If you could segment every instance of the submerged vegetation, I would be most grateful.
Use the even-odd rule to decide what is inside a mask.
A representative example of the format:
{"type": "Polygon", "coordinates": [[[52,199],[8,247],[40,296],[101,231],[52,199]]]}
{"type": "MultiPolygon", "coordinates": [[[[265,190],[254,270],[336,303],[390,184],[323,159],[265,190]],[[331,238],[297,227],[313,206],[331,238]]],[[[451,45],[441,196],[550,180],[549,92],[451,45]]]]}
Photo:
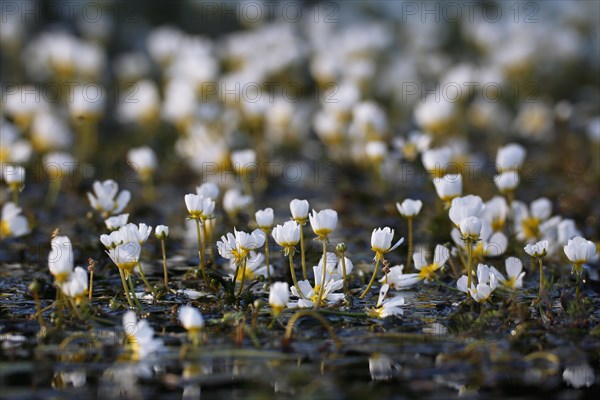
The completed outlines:
{"type": "MultiPolygon", "coordinates": [[[[5,397],[161,397],[302,397],[363,398],[367,395],[447,396],[476,394],[506,397],[557,390],[585,390],[596,384],[600,362],[599,231],[600,203],[600,118],[598,4],[534,3],[541,17],[536,25],[506,17],[497,25],[484,17],[434,20],[408,19],[422,4],[397,12],[390,2],[297,4],[301,19],[272,15],[253,20],[236,3],[217,3],[215,11],[232,19],[209,37],[183,17],[180,26],[79,21],[74,28],[28,24],[8,8],[2,10],[2,65],[7,68],[0,115],[2,187],[0,299],[1,385],[5,397]],[[76,82],[71,95],[48,98],[48,85],[62,86],[76,82]],[[335,23],[316,17],[329,10],[335,10],[335,23]],[[87,92],[94,87],[100,95],[92,100],[87,92]],[[514,88],[535,87],[534,94],[514,88]],[[119,43],[125,32],[134,36],[119,43]]],[[[207,13],[199,5],[183,3],[171,6],[198,19],[207,13]]],[[[150,21],[156,10],[145,4],[139,16],[150,21]]],[[[118,2],[99,5],[106,12],[119,9],[118,2]]],[[[513,10],[507,5],[490,3],[499,10],[513,10]]],[[[39,12],[49,19],[52,12],[40,6],[39,12]]]]}

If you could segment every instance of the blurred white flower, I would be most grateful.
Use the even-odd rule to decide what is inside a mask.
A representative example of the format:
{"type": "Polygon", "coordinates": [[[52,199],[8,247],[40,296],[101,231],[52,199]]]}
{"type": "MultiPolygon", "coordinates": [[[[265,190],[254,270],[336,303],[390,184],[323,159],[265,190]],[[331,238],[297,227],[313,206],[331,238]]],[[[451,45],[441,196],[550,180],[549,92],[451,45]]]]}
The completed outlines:
{"type": "Polygon", "coordinates": [[[13,203],[8,201],[2,208],[2,214],[0,224],[0,232],[2,238],[11,237],[17,237],[25,235],[30,232],[28,222],[25,216],[21,215],[22,210],[13,203]]]}
{"type": "Polygon", "coordinates": [[[289,300],[289,287],[287,282],[276,282],[271,285],[269,292],[269,305],[271,306],[273,315],[277,317],[286,306],[289,300]]]}
{"type": "Polygon", "coordinates": [[[133,359],[138,360],[143,360],[157,353],[165,350],[164,344],[161,339],[154,338],[154,331],[146,319],[142,319],[138,321],[135,312],[129,309],[123,316],[123,327],[126,338],[133,351],[133,359]]]}
{"type": "Polygon", "coordinates": [[[117,197],[118,185],[114,180],[107,180],[103,182],[95,181],[93,185],[94,194],[88,192],[87,195],[90,202],[91,206],[102,214],[104,218],[109,218],[107,216],[119,214],[127,205],[131,197],[130,191],[125,190],[121,191],[117,197]]]}
{"type": "Polygon", "coordinates": [[[55,280],[59,286],[68,281],[73,272],[74,264],[73,250],[71,242],[67,236],[56,236],[51,241],[51,250],[48,256],[48,263],[49,269],[55,280]]]}
{"type": "Polygon", "coordinates": [[[494,267],[490,267],[490,273],[492,273],[501,284],[508,288],[513,289],[518,289],[522,288],[523,284],[523,277],[527,274],[523,270],[522,261],[515,257],[508,257],[505,261],[505,269],[507,274],[507,278],[494,267]]]}
{"type": "Polygon", "coordinates": [[[449,204],[451,200],[461,195],[462,193],[462,176],[459,174],[448,174],[438,178],[433,178],[433,183],[435,187],[438,197],[444,202],[449,204]]]}
{"type": "Polygon", "coordinates": [[[420,212],[422,207],[422,200],[405,199],[402,203],[397,202],[396,207],[399,213],[404,217],[409,218],[417,216],[420,212]]]}

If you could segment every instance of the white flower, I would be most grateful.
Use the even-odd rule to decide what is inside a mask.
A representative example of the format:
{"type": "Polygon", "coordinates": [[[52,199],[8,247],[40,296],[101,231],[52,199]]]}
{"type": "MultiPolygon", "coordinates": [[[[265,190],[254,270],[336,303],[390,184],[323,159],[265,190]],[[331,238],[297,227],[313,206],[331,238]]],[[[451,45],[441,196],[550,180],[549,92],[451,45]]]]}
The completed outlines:
{"type": "Polygon", "coordinates": [[[179,320],[184,328],[189,331],[196,331],[202,329],[204,325],[204,320],[201,313],[197,308],[185,305],[179,308],[179,320]]]}
{"type": "Polygon", "coordinates": [[[266,236],[260,229],[256,229],[251,233],[247,233],[242,231],[238,231],[234,229],[236,239],[236,243],[237,247],[241,249],[246,251],[255,250],[263,246],[265,242],[266,236]]]}
{"type": "Polygon", "coordinates": [[[549,228],[555,227],[560,220],[549,219],[552,211],[552,203],[546,198],[539,198],[531,203],[529,210],[523,202],[513,200],[512,204],[516,236],[519,241],[536,241],[541,239],[549,228]]]}
{"type": "Polygon", "coordinates": [[[588,137],[591,141],[595,143],[599,143],[600,141],[600,116],[597,116],[589,121],[587,125],[587,129],[586,129],[588,137]]]}
{"type": "Polygon", "coordinates": [[[144,179],[150,176],[157,166],[156,156],[153,150],[148,146],[142,146],[144,147],[134,148],[130,149],[127,154],[127,158],[130,166],[135,171],[144,179]]]}
{"type": "Polygon", "coordinates": [[[241,211],[248,208],[253,201],[253,199],[251,196],[243,195],[239,189],[230,189],[225,192],[223,199],[223,208],[228,214],[235,215],[241,211]]]}
{"type": "Polygon", "coordinates": [[[373,381],[386,381],[392,379],[392,361],[389,356],[379,353],[374,353],[369,359],[369,369],[371,377],[373,381]]]}
{"type": "Polygon", "coordinates": [[[365,152],[370,161],[377,163],[384,160],[387,154],[387,144],[382,141],[368,141],[365,147],[365,152]]]}
{"type": "Polygon", "coordinates": [[[428,134],[417,131],[411,131],[408,135],[407,139],[400,137],[393,140],[393,147],[400,152],[404,158],[410,161],[414,161],[418,155],[428,150],[433,138],[428,134]]]}
{"type": "Polygon", "coordinates": [[[533,244],[531,243],[527,244],[524,248],[525,252],[531,256],[534,257],[538,258],[542,257],[546,255],[548,251],[548,247],[549,243],[547,240],[543,240],[533,244]]]}
{"type": "Polygon", "coordinates": [[[521,270],[523,268],[521,260],[515,257],[508,257],[505,261],[505,267],[507,275],[506,279],[494,266],[490,267],[490,272],[495,276],[498,281],[506,287],[511,289],[515,289],[522,288],[523,284],[523,277],[525,276],[525,272],[521,270]]]}
{"type": "Polygon", "coordinates": [[[169,227],[164,225],[157,225],[155,229],[155,237],[162,240],[167,238],[169,235],[169,227]]]}
{"type": "Polygon", "coordinates": [[[389,284],[384,284],[380,289],[379,295],[376,307],[369,310],[368,311],[369,316],[373,318],[386,318],[390,316],[399,315],[403,315],[403,309],[401,308],[405,303],[403,297],[398,296],[390,299],[384,300],[389,289],[389,284]]]}
{"type": "MultiPolygon", "coordinates": [[[[152,122],[158,117],[160,108],[160,97],[159,90],[155,82],[149,79],[137,80],[132,80],[136,83],[127,88],[117,106],[117,116],[120,121],[127,123],[133,122],[142,124],[152,122]]],[[[127,78],[128,82],[132,78],[127,78]]]]}
{"type": "MultiPolygon", "coordinates": [[[[496,257],[505,253],[508,246],[508,239],[503,232],[494,232],[489,221],[481,219],[482,225],[478,243],[473,244],[473,258],[486,257],[496,257]]],[[[451,232],[451,237],[456,244],[463,249],[466,249],[466,244],[460,230],[454,228],[451,232]]]]}
{"type": "Polygon", "coordinates": [[[327,237],[337,226],[338,218],[337,212],[331,209],[325,209],[317,213],[314,209],[309,216],[311,226],[313,230],[317,236],[322,239],[327,237]]]}
{"type": "MultiPolygon", "coordinates": [[[[290,287],[291,294],[300,299],[296,302],[287,303],[289,308],[311,308],[318,301],[319,293],[321,286],[322,273],[323,273],[322,267],[314,267],[313,269],[315,280],[315,285],[313,289],[308,280],[303,280],[298,282],[298,286],[303,295],[301,297],[294,286],[290,287]]],[[[331,275],[326,272],[325,285],[323,292],[323,296],[321,300],[321,306],[328,304],[332,304],[336,303],[344,298],[344,294],[340,293],[333,293],[343,287],[343,279],[336,280],[332,279],[331,275]]]]}
{"type": "MultiPolygon", "coordinates": [[[[421,249],[413,254],[414,266],[420,272],[404,274],[403,271],[404,266],[393,266],[387,276],[387,280],[393,288],[398,289],[406,288],[414,285],[422,281],[429,282],[435,278],[435,274],[439,269],[443,267],[449,258],[450,254],[448,249],[441,245],[437,245],[434,253],[433,262],[429,263],[426,258],[426,253],[425,249],[421,249]]],[[[379,282],[385,282],[385,276],[379,282]]]]}
{"type": "Polygon", "coordinates": [[[437,177],[442,176],[452,161],[453,153],[452,149],[446,146],[444,147],[436,148],[427,150],[422,153],[421,160],[426,170],[433,175],[437,177]]]}
{"type": "Polygon", "coordinates": [[[508,171],[505,171],[500,174],[495,176],[494,179],[495,184],[499,191],[502,193],[516,189],[520,181],[519,172],[512,170],[508,171]]]}
{"type": "Polygon", "coordinates": [[[273,208],[265,208],[267,209],[257,211],[255,214],[256,221],[259,228],[263,230],[270,230],[273,225],[274,217],[273,208]]]}
{"type": "Polygon", "coordinates": [[[131,347],[134,352],[133,359],[142,360],[157,352],[164,350],[164,344],[162,340],[154,338],[154,331],[146,319],[142,319],[138,321],[135,312],[130,310],[125,313],[123,317],[123,326],[126,338],[131,347]]]}
{"type": "Polygon", "coordinates": [[[362,135],[364,137],[379,135],[383,134],[387,128],[387,122],[385,114],[382,108],[376,103],[372,101],[364,101],[354,105],[352,109],[353,124],[362,135]]]}
{"type": "Polygon", "coordinates": [[[596,379],[594,369],[585,363],[577,366],[571,366],[564,369],[562,376],[564,381],[573,387],[577,389],[584,388],[588,388],[594,384],[596,379]]]}
{"type": "Polygon", "coordinates": [[[557,228],[557,238],[558,244],[563,245],[563,246],[567,244],[568,240],[573,238],[577,236],[581,236],[581,232],[577,228],[574,220],[570,219],[563,219],[558,223],[557,228]]]}
{"type": "Polygon", "coordinates": [[[284,282],[276,282],[271,285],[269,293],[269,303],[273,311],[274,315],[279,315],[286,306],[289,300],[289,288],[288,283],[284,282]]]}
{"type": "Polygon", "coordinates": [[[115,216],[113,216],[108,218],[104,221],[107,228],[108,229],[112,231],[117,230],[126,225],[128,221],[129,215],[128,213],[124,213],[126,214],[122,214],[115,216]]]}
{"type": "Polygon", "coordinates": [[[120,237],[122,242],[136,242],[140,244],[140,245],[146,242],[149,236],[152,232],[152,227],[145,224],[146,223],[140,223],[137,227],[134,223],[129,223],[119,229],[120,237]]]}
{"type": "Polygon", "coordinates": [[[432,179],[438,196],[442,201],[447,202],[451,201],[452,199],[461,195],[462,193],[462,176],[459,174],[448,174],[441,177],[432,179]]]}
{"type": "Polygon", "coordinates": [[[457,282],[457,288],[461,291],[469,294],[476,302],[484,302],[491,296],[492,292],[496,289],[498,280],[495,274],[490,273],[490,269],[487,265],[479,264],[477,270],[478,283],[476,286],[472,283],[471,287],[467,289],[468,278],[464,274],[457,282]]]}
{"type": "Polygon", "coordinates": [[[256,156],[256,152],[251,149],[246,149],[232,152],[231,156],[231,160],[234,168],[237,172],[243,174],[253,170],[257,169],[256,156]]]}
{"type": "Polygon", "coordinates": [[[25,180],[25,170],[22,166],[16,165],[5,165],[3,168],[3,176],[5,181],[13,190],[22,186],[25,180]]]}
{"type": "Polygon", "coordinates": [[[214,183],[210,182],[206,182],[196,188],[196,191],[198,195],[215,200],[218,198],[219,194],[219,186],[214,183]]]}
{"type": "Polygon", "coordinates": [[[307,200],[293,199],[290,203],[290,209],[293,219],[300,224],[304,224],[307,220],[309,212],[309,204],[307,200]]]}
{"type": "Polygon", "coordinates": [[[214,213],[215,203],[211,198],[206,198],[200,195],[196,194],[185,194],[184,199],[189,214],[191,219],[197,219],[204,220],[212,218],[214,213]]]}
{"type": "Polygon", "coordinates": [[[139,259],[141,251],[141,245],[137,242],[128,242],[119,244],[113,248],[108,250],[107,253],[116,266],[121,269],[127,274],[132,274],[134,267],[139,263],[139,259]]]}
{"type": "Polygon", "coordinates": [[[260,276],[267,277],[269,273],[273,273],[272,265],[268,266],[265,263],[265,257],[262,253],[258,253],[254,251],[250,251],[247,256],[246,263],[245,274],[242,276],[242,269],[237,267],[237,259],[231,259],[228,267],[231,272],[229,275],[232,281],[237,268],[237,273],[236,280],[240,282],[244,276],[246,280],[253,280],[260,276]]]}
{"type": "Polygon", "coordinates": [[[300,226],[297,222],[293,221],[288,221],[281,225],[277,225],[274,229],[273,227],[272,235],[277,244],[285,248],[286,256],[292,250],[295,245],[297,245],[300,239],[300,226]]]}
{"type": "Polygon", "coordinates": [[[463,219],[471,216],[480,217],[484,209],[484,205],[481,198],[478,196],[472,195],[468,195],[463,197],[455,198],[451,201],[451,206],[448,212],[450,218],[454,225],[458,227],[463,219]]]}
{"type": "Polygon", "coordinates": [[[482,222],[480,218],[474,216],[470,216],[461,220],[460,225],[460,231],[463,237],[472,239],[473,240],[479,240],[481,232],[482,226],[482,222]]]}
{"type": "Polygon", "coordinates": [[[2,238],[9,237],[17,237],[25,235],[30,232],[27,220],[21,213],[21,209],[11,202],[7,202],[2,208],[2,214],[0,224],[0,232],[2,238]]]}
{"type": "Polygon", "coordinates": [[[73,272],[74,264],[74,259],[72,246],[68,236],[57,236],[51,240],[51,250],[48,257],[48,265],[51,273],[59,285],[67,281],[73,272]]]}
{"type": "Polygon", "coordinates": [[[92,207],[102,213],[106,217],[118,214],[126,207],[131,197],[130,191],[125,190],[121,191],[117,197],[118,185],[114,180],[107,180],[103,182],[97,181],[93,184],[94,195],[88,191],[87,195],[92,207]]]}
{"type": "Polygon", "coordinates": [[[501,196],[495,196],[485,203],[483,211],[481,217],[484,220],[489,222],[494,232],[497,232],[502,230],[509,212],[509,208],[505,198],[501,196]]]}
{"type": "Polygon", "coordinates": [[[373,230],[371,237],[371,243],[372,249],[376,254],[375,259],[381,260],[384,254],[394,250],[398,247],[403,243],[404,239],[402,236],[392,247],[392,243],[394,234],[394,230],[388,227],[383,228],[378,228],[373,230]]]}
{"type": "Polygon", "coordinates": [[[396,207],[400,214],[405,217],[408,218],[416,216],[419,214],[422,207],[422,201],[420,200],[405,199],[401,204],[398,202],[396,203],[396,207]]]}
{"type": "MultiPolygon", "coordinates": [[[[327,273],[331,275],[332,279],[336,280],[338,279],[342,279],[343,275],[343,271],[342,258],[339,258],[335,253],[331,252],[326,252],[326,263],[327,273]]],[[[347,275],[351,273],[353,269],[353,263],[348,257],[344,257],[345,266],[347,275]]],[[[318,267],[323,267],[323,257],[319,257],[318,267]]]]}
{"type": "Polygon", "coordinates": [[[116,230],[107,235],[108,234],[103,234],[100,236],[100,240],[104,246],[108,249],[114,248],[114,247],[123,242],[123,240],[122,235],[120,230],[116,230]]]}
{"type": "Polygon", "coordinates": [[[414,117],[417,125],[427,132],[436,133],[441,134],[446,131],[453,120],[456,108],[455,102],[438,93],[432,93],[427,96],[424,101],[419,102],[415,108],[414,113],[414,117]]]}
{"type": "Polygon", "coordinates": [[[81,267],[76,267],[71,275],[67,281],[61,285],[61,289],[66,296],[76,299],[83,297],[86,293],[88,289],[88,276],[86,270],[81,267]]]}
{"type": "Polygon", "coordinates": [[[103,111],[106,98],[106,90],[97,85],[91,89],[86,85],[78,85],[74,87],[69,98],[69,112],[74,120],[84,119],[95,120],[99,118],[103,111]]]}
{"type": "Polygon", "coordinates": [[[59,179],[65,176],[72,176],[78,164],[70,153],[63,152],[52,152],[46,154],[43,159],[43,163],[45,171],[49,178],[54,179],[59,179]]]}
{"type": "Polygon", "coordinates": [[[522,166],[525,158],[526,152],[523,146],[515,143],[510,143],[498,149],[496,159],[496,166],[499,172],[514,171],[519,170],[522,166]]]}
{"type": "Polygon", "coordinates": [[[217,249],[223,258],[236,260],[234,261],[239,262],[244,258],[246,258],[251,250],[255,250],[263,246],[266,236],[260,229],[255,229],[251,234],[234,229],[234,234],[228,233],[224,236],[222,236],[220,241],[217,242],[217,249]]]}
{"type": "Polygon", "coordinates": [[[575,238],[568,240],[567,245],[564,246],[564,252],[569,260],[573,263],[580,265],[588,261],[594,257],[596,253],[597,249],[595,243],[584,238],[580,236],[575,237],[575,238]]]}

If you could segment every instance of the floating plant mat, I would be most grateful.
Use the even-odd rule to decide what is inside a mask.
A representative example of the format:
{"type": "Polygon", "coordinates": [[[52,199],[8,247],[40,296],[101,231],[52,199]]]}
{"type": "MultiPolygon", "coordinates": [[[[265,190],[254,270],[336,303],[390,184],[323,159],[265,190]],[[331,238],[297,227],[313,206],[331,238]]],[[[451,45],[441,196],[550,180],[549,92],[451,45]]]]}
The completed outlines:
{"type": "MultiPolygon", "coordinates": [[[[95,301],[99,320],[85,324],[75,321],[66,322],[62,329],[40,332],[38,322],[32,317],[35,307],[24,281],[12,279],[3,273],[5,281],[1,295],[2,393],[9,398],[34,396],[88,397],[157,395],[190,398],[200,393],[210,398],[238,396],[277,398],[292,395],[358,398],[368,393],[425,397],[451,396],[472,391],[495,397],[559,390],[569,392],[563,381],[584,387],[594,382],[593,364],[598,361],[598,331],[588,327],[597,324],[597,316],[571,316],[558,304],[555,308],[545,307],[555,320],[547,323],[531,309],[537,308],[526,303],[520,311],[499,303],[484,307],[460,305],[463,295],[440,287],[422,287],[404,292],[406,306],[402,317],[373,320],[351,315],[364,311],[365,302],[354,299],[349,304],[323,311],[323,315],[337,334],[335,338],[316,320],[309,315],[298,320],[290,340],[284,339],[286,323],[295,312],[288,310],[273,327],[267,310],[257,312],[255,323],[233,308],[215,306],[214,301],[192,301],[204,312],[205,324],[203,342],[197,347],[190,346],[173,313],[176,306],[190,301],[180,295],[169,295],[158,305],[150,305],[146,317],[165,344],[164,350],[149,359],[130,361],[122,357],[123,328],[120,324],[121,311],[112,312],[99,301],[95,301]],[[522,321],[520,312],[536,316],[522,321]],[[222,316],[227,309],[230,314],[225,322],[222,316]],[[377,359],[384,363],[377,368],[377,359]]],[[[35,268],[22,266],[23,273],[33,277],[35,268]]],[[[102,293],[107,282],[97,279],[98,292],[102,293]]],[[[52,311],[48,309],[43,315],[51,326],[52,311]]],[[[260,288],[254,292],[257,298],[265,298],[266,294],[260,288]]],[[[599,299],[589,291],[591,301],[596,305],[599,299]]],[[[161,279],[159,274],[148,279],[161,279]]]]}

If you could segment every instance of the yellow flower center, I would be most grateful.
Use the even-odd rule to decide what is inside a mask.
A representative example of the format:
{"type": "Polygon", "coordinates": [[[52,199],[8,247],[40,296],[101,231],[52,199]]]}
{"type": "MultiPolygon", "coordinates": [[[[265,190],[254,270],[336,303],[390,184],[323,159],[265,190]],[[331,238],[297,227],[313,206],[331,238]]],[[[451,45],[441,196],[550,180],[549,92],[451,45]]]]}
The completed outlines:
{"type": "Polygon", "coordinates": [[[497,232],[502,231],[505,223],[505,220],[501,218],[493,218],[491,225],[494,232],[497,232]]]}
{"type": "Polygon", "coordinates": [[[420,279],[425,280],[432,280],[435,276],[435,272],[439,269],[439,265],[435,262],[431,264],[423,267],[422,267],[418,275],[420,279]]]}
{"type": "MultiPolygon", "coordinates": [[[[313,290],[314,294],[313,295],[309,300],[310,300],[315,304],[319,303],[319,294],[321,287],[320,285],[315,285],[313,290]]],[[[321,299],[321,304],[320,302],[319,306],[323,306],[325,303],[325,296],[321,299]]]]}
{"type": "Polygon", "coordinates": [[[70,272],[63,272],[55,275],[55,279],[59,286],[60,286],[60,284],[64,283],[68,280],[70,276],[70,272]]]}
{"type": "Polygon", "coordinates": [[[379,318],[379,319],[383,318],[383,311],[384,311],[383,307],[374,307],[368,310],[368,316],[372,318],[379,318]]]}
{"type": "Polygon", "coordinates": [[[524,234],[526,238],[531,239],[536,239],[542,236],[539,227],[541,222],[538,218],[532,217],[525,217],[521,222],[521,227],[524,234]]]}
{"type": "Polygon", "coordinates": [[[130,275],[133,273],[133,269],[137,264],[137,262],[132,261],[130,262],[122,262],[116,265],[125,272],[126,276],[130,275]]]}
{"type": "Polygon", "coordinates": [[[504,286],[508,288],[513,289],[516,287],[516,277],[510,277],[504,282],[504,286]]]}
{"type": "Polygon", "coordinates": [[[10,225],[9,225],[8,221],[4,220],[3,219],[0,223],[0,232],[2,237],[7,237],[11,235],[10,225]]]}
{"type": "MultiPolygon", "coordinates": [[[[256,276],[256,274],[247,266],[246,265],[245,272],[245,279],[248,280],[253,280],[256,276]]],[[[236,278],[237,281],[242,281],[242,276],[243,278],[242,272],[242,268],[239,268],[238,271],[236,278]]]]}

